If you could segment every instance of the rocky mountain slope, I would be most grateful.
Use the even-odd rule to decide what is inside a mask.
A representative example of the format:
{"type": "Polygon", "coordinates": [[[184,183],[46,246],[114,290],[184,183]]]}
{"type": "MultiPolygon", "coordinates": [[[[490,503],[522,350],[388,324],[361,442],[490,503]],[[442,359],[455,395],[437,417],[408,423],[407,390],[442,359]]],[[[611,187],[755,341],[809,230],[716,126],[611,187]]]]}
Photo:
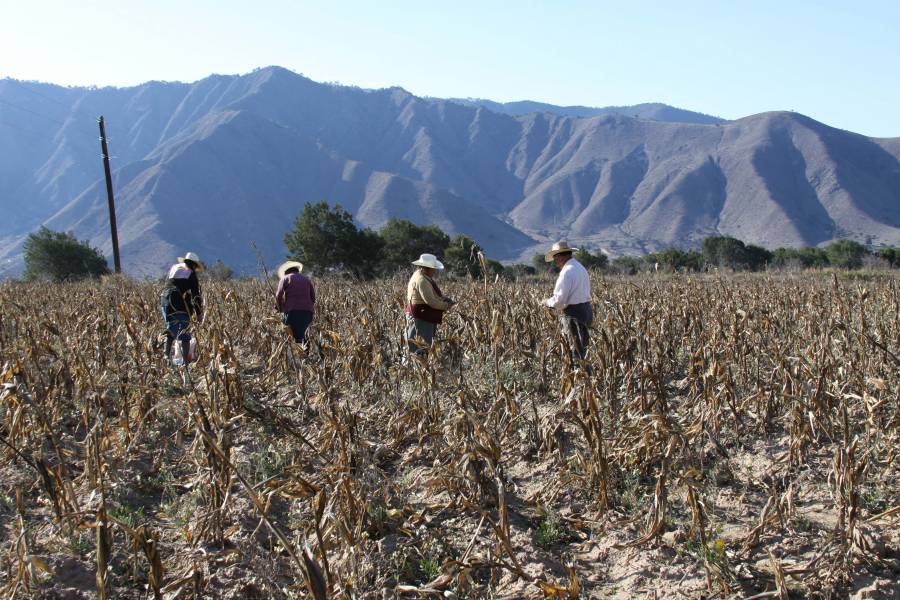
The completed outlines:
{"type": "Polygon", "coordinates": [[[725,234],[768,247],[823,244],[842,237],[873,244],[900,244],[900,139],[874,139],[838,130],[793,112],[767,113],[729,122],[684,122],[687,111],[621,114],[578,117],[545,110],[515,115],[467,102],[418,98],[399,88],[372,90],[321,84],[272,66],[243,76],[212,76],[192,84],[152,82],[133,88],[72,88],[0,79],[0,211],[0,270],[11,275],[21,267],[21,240],[38,225],[72,232],[110,253],[105,193],[95,117],[106,117],[117,199],[119,230],[124,269],[135,274],[156,274],[178,253],[191,249],[209,261],[219,258],[242,272],[255,272],[257,260],[252,241],[270,265],[284,257],[283,235],[305,203],[324,199],[349,209],[361,225],[377,228],[392,216],[438,225],[449,233],[466,233],[479,241],[493,258],[512,260],[526,258],[551,241],[561,237],[615,254],[647,252],[670,245],[695,246],[706,235],[725,234]]]}

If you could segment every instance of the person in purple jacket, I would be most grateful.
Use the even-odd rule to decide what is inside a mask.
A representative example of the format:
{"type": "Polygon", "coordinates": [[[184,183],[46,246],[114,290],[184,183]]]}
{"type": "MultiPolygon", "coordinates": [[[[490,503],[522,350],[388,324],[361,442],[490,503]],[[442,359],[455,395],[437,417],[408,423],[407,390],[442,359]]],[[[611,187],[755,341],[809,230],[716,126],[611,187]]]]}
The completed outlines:
{"type": "Polygon", "coordinates": [[[295,261],[288,261],[280,265],[277,272],[280,280],[276,292],[276,308],[283,313],[282,320],[290,328],[295,341],[299,343],[305,342],[307,330],[312,321],[315,301],[315,292],[311,280],[301,273],[304,265],[295,261]]]}

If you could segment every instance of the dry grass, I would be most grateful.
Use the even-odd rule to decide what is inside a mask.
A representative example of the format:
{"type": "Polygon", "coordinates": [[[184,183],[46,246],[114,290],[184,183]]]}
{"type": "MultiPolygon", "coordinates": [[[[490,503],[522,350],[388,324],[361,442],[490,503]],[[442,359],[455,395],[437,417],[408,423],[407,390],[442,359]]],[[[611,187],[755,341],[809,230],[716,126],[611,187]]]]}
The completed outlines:
{"type": "Polygon", "coordinates": [[[900,298],[895,277],[847,278],[809,274],[796,276],[668,277],[594,280],[596,314],[589,373],[573,369],[553,318],[537,307],[551,282],[494,283],[445,282],[446,291],[463,302],[446,319],[428,364],[403,366],[403,279],[361,284],[319,280],[320,302],[308,355],[289,341],[271,307],[271,290],[260,282],[206,283],[207,319],[199,328],[200,360],[177,371],[162,360],[156,285],[109,277],[102,285],[0,285],[0,523],[0,590],[4,597],[378,598],[395,594],[458,598],[615,596],[840,597],[868,585],[891,590],[898,575],[898,384],[900,377],[900,298]]]}

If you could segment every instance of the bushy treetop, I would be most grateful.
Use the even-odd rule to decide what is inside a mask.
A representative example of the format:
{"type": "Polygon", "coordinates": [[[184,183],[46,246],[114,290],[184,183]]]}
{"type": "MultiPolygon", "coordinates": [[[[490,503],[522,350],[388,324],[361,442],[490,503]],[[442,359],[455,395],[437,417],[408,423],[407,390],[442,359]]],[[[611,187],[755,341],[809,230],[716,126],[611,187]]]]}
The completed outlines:
{"type": "Polygon", "coordinates": [[[380,236],[384,243],[381,260],[381,270],[388,274],[409,266],[411,262],[423,254],[428,253],[436,255],[439,259],[443,259],[444,250],[450,243],[450,237],[435,225],[419,226],[407,220],[397,219],[390,219],[379,232],[380,236]]]}
{"type": "Polygon", "coordinates": [[[345,270],[362,277],[374,276],[383,246],[383,240],[374,232],[368,229],[359,230],[353,222],[352,215],[339,205],[332,207],[324,201],[314,204],[306,204],[302,212],[295,220],[293,229],[286,234],[284,240],[290,254],[289,258],[300,262],[317,271],[345,270]]]}
{"type": "Polygon", "coordinates": [[[29,280],[46,280],[56,282],[78,280],[91,277],[97,277],[109,273],[106,260],[101,253],[86,242],[77,240],[71,233],[58,232],[42,227],[36,232],[28,235],[24,245],[25,277],[29,280]]]}

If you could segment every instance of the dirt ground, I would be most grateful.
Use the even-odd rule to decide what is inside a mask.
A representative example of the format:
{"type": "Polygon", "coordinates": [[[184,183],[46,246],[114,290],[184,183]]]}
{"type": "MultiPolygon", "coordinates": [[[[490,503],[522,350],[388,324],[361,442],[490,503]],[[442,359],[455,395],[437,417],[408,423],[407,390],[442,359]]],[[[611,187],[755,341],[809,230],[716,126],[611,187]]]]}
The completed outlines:
{"type": "MultiPolygon", "coordinates": [[[[898,480],[870,482],[859,530],[874,552],[870,557],[851,557],[849,570],[831,582],[823,557],[834,544],[839,518],[829,483],[832,456],[827,446],[811,451],[802,469],[789,466],[786,438],[768,435],[723,447],[710,442],[699,451],[708,457],[714,492],[703,497],[709,551],[693,541],[685,487],[669,486],[664,530],[644,543],[636,543],[647,529],[655,481],[652,472],[628,480],[606,511],[597,512],[592,498],[573,494],[566,480],[577,476],[578,432],[561,418],[562,406],[538,406],[541,422],[557,424],[551,448],[537,448],[524,434],[518,447],[504,450],[505,478],[503,482],[513,556],[505,555],[485,522],[495,517],[496,494],[484,500],[487,520],[460,508],[446,492],[434,492],[440,461],[426,439],[408,440],[406,447],[387,448],[374,438],[365,469],[383,485],[383,507],[357,541],[359,569],[375,589],[356,589],[356,597],[532,598],[577,593],[584,598],[646,598],[777,597],[776,572],[780,572],[789,597],[900,598],[898,514],[879,517],[898,497],[898,480]],[[760,528],[764,508],[775,490],[779,501],[760,528]],[[515,565],[532,580],[518,576],[512,568],[495,568],[503,562],[515,565]],[[542,589],[538,580],[557,587],[542,589]],[[722,575],[708,580],[707,571],[722,575]]],[[[156,442],[117,467],[105,493],[111,516],[133,527],[146,520],[157,528],[165,562],[182,565],[181,571],[167,572],[163,591],[166,598],[238,598],[301,597],[308,591],[243,489],[234,484],[227,514],[225,544],[215,545],[196,540],[205,492],[190,481],[197,469],[189,454],[198,442],[189,425],[174,383],[174,395],[159,410],[167,414],[159,430],[139,432],[156,442]]],[[[30,592],[20,588],[16,594],[38,598],[96,598],[94,529],[62,530],[25,461],[12,459],[0,473],[4,494],[1,507],[7,541],[18,535],[15,491],[35,499],[39,508],[24,512],[30,592]]],[[[270,471],[282,482],[276,447],[266,444],[266,423],[248,423],[233,429],[232,461],[262,482],[270,471]]],[[[112,597],[148,597],[146,586],[133,586],[148,576],[145,558],[113,527],[112,597]]],[[[303,518],[305,501],[275,494],[267,503],[268,518],[287,531],[303,518]]],[[[304,405],[293,391],[275,401],[311,435],[321,407],[313,401],[304,405]]],[[[83,429],[75,422],[59,436],[70,454],[83,453],[83,429]]],[[[87,489],[75,491],[86,514],[97,510],[101,498],[87,489]]]]}

